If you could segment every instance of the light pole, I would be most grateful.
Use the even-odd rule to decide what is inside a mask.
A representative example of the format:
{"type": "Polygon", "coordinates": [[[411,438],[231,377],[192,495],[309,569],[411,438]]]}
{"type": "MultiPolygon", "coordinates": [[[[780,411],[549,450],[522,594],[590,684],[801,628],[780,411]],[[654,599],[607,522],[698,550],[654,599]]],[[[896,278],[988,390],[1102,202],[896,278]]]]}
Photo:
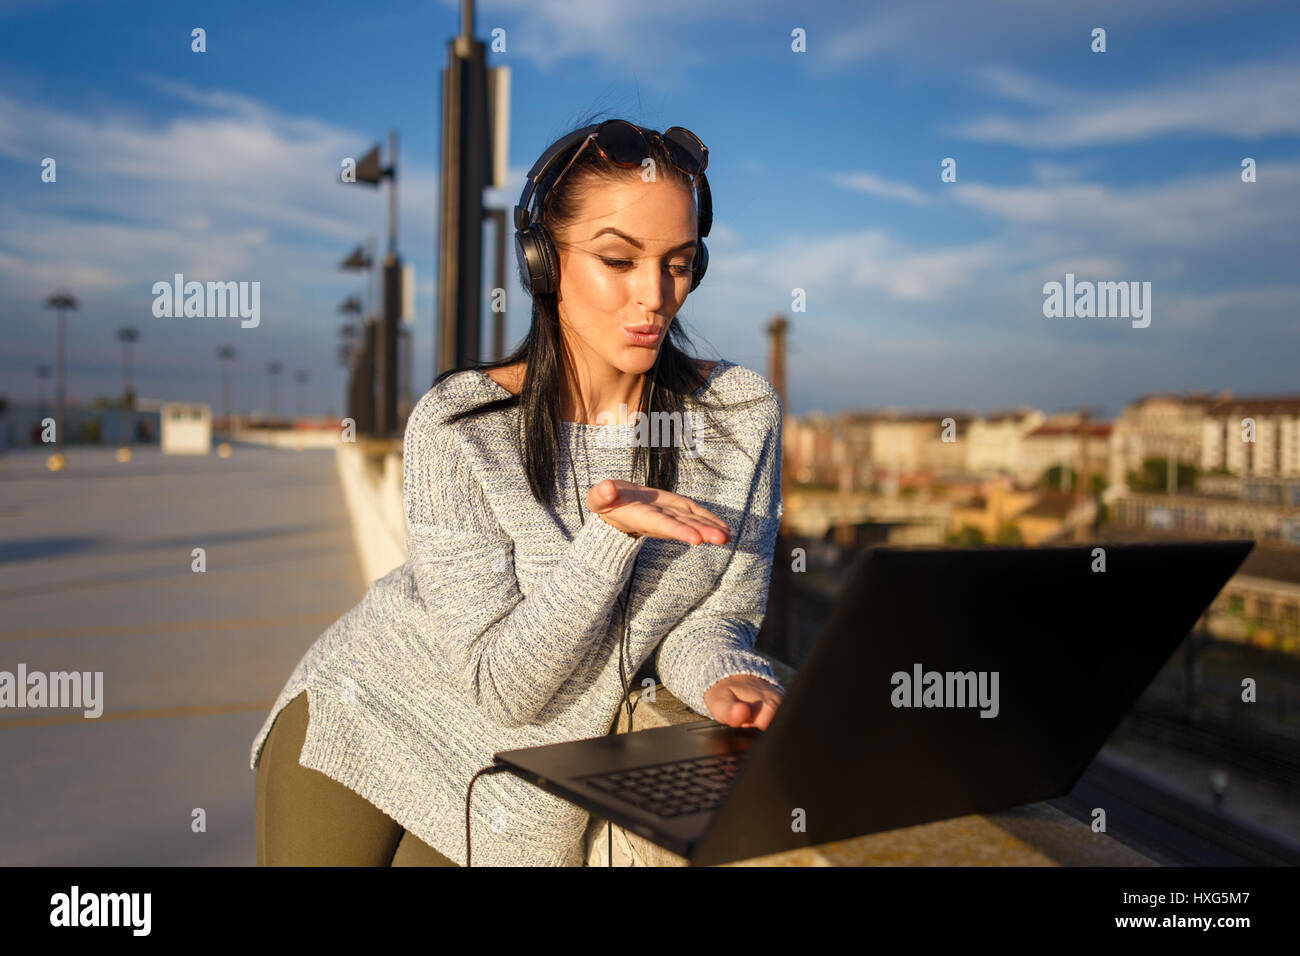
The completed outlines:
{"type": "Polygon", "coordinates": [[[380,148],[377,143],[356,166],[353,184],[366,184],[377,188],[384,179],[388,180],[388,224],[387,253],[383,262],[383,307],[378,319],[376,348],[374,352],[374,367],[379,384],[373,434],[391,437],[396,432],[398,361],[398,318],[403,306],[403,266],[397,251],[397,172],[396,168],[397,132],[390,129],[387,142],[388,164],[381,165],[380,148]]]}
{"type": "MultiPolygon", "coordinates": [[[[373,300],[367,292],[367,303],[363,304],[353,294],[337,309],[345,315],[361,315],[361,344],[347,381],[347,416],[356,422],[356,430],[367,435],[374,432],[374,351],[367,346],[374,337],[374,320],[365,306],[373,306],[373,300]]],[[[350,256],[337,265],[339,269],[369,269],[374,260],[364,246],[357,246],[350,256]]]]}
{"type": "Polygon", "coordinates": [[[270,418],[273,422],[277,415],[277,379],[283,368],[283,364],[275,359],[267,363],[267,370],[270,376],[270,418]]]}
{"type": "Polygon", "coordinates": [[[224,427],[228,437],[232,429],[231,420],[230,397],[229,365],[236,357],[235,347],[226,345],[218,348],[216,356],[221,364],[222,382],[222,394],[224,427]]]}
{"type": "Polygon", "coordinates": [[[295,373],[294,378],[299,387],[297,391],[297,399],[296,416],[299,420],[304,418],[304,408],[303,397],[304,387],[308,381],[309,377],[309,370],[301,369],[295,373]]]}
{"type": "Polygon", "coordinates": [[[37,402],[38,412],[38,416],[43,417],[46,401],[46,395],[44,383],[50,376],[51,372],[50,366],[43,364],[37,366],[36,372],[38,383],[38,398],[37,402]]]}
{"type": "Polygon", "coordinates": [[[79,302],[69,291],[59,290],[51,295],[46,301],[46,306],[56,310],[58,314],[56,348],[56,423],[55,442],[58,448],[47,462],[48,466],[53,470],[59,470],[65,465],[65,459],[61,452],[65,442],[64,430],[65,420],[66,374],[66,311],[79,309],[79,302]]]}
{"type": "MultiPolygon", "coordinates": [[[[133,327],[122,327],[116,332],[117,339],[123,343],[124,351],[124,382],[121,447],[124,450],[131,442],[133,437],[130,433],[133,416],[134,398],[131,381],[131,344],[139,340],[140,336],[139,330],[133,327]]],[[[129,452],[127,458],[123,458],[119,452],[119,460],[129,460],[129,452]]]]}

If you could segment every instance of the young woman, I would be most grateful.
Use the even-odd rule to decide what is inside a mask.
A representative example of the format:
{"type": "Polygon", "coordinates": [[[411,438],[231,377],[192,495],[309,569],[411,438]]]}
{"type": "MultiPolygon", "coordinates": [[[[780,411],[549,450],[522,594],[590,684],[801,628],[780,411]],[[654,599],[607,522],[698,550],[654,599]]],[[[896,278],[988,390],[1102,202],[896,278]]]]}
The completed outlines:
{"type": "Polygon", "coordinates": [[[699,714],[733,726],[767,727],[785,694],[765,660],[751,649],[763,617],[780,511],[781,408],[775,392],[762,376],[728,361],[700,362],[681,348],[686,335],[674,318],[707,268],[706,236],[712,219],[703,143],[681,128],[657,132],[614,119],[567,134],[538,159],[515,215],[521,280],[533,298],[532,327],[518,350],[500,362],[445,372],[415,406],[405,427],[403,492],[409,560],[372,584],[363,600],[318,638],[294,671],[252,747],[259,865],[465,865],[472,835],[472,862],[483,865],[581,865],[588,813],[507,773],[478,777],[467,809],[470,782],[496,752],[607,734],[627,693],[649,674],[699,714]]]}

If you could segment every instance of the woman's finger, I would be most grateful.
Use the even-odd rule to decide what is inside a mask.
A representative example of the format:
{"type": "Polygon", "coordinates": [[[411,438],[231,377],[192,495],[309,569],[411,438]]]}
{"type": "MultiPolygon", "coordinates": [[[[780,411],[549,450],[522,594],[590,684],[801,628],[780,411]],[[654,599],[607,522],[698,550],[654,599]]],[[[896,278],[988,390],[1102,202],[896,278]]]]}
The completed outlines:
{"type": "Polygon", "coordinates": [[[729,535],[729,527],[725,521],[712,512],[690,499],[686,499],[691,513],[696,516],[711,523],[720,530],[727,532],[729,535]]]}
{"type": "Polygon", "coordinates": [[[728,540],[728,532],[701,520],[690,514],[681,512],[675,513],[656,508],[657,512],[667,523],[662,526],[673,536],[695,546],[702,543],[723,544],[728,540]]]}
{"type": "MultiPolygon", "coordinates": [[[[695,527],[702,533],[706,531],[716,532],[723,539],[714,543],[726,543],[730,538],[730,530],[726,524],[717,519],[698,514],[693,511],[681,512],[674,515],[677,520],[695,527]]],[[[709,540],[713,540],[712,535],[709,540]]]]}

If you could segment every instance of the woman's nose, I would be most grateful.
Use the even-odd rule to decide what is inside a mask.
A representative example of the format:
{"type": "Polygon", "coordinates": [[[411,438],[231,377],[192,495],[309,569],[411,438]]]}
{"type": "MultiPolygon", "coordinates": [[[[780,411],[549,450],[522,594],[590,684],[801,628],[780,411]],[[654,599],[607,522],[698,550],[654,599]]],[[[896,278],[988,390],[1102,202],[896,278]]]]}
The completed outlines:
{"type": "Polygon", "coordinates": [[[636,270],[635,278],[637,302],[649,312],[655,312],[661,309],[664,299],[664,283],[669,280],[664,274],[659,264],[651,260],[646,260],[644,264],[636,270]]]}

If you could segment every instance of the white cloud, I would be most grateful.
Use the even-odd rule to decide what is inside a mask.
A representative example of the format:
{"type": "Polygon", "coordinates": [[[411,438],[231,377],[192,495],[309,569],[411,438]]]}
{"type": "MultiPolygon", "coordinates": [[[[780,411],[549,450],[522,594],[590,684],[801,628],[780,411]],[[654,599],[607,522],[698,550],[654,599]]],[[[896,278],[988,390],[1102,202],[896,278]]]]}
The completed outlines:
{"type": "MultiPolygon", "coordinates": [[[[898,302],[931,303],[947,301],[1001,260],[998,244],[989,241],[948,248],[909,245],[894,239],[882,229],[853,232],[808,239],[793,236],[766,250],[742,251],[711,261],[710,276],[731,284],[744,283],[747,291],[771,301],[788,301],[794,288],[804,288],[812,306],[823,310],[830,298],[842,303],[867,291],[879,292],[898,302]]],[[[729,298],[747,295],[736,291],[729,298]]]]}
{"type": "MultiPolygon", "coordinates": [[[[505,27],[506,54],[513,58],[527,58],[549,72],[561,60],[577,58],[623,69],[631,68],[653,73],[655,83],[685,89],[687,68],[709,62],[710,47],[697,41],[707,25],[724,28],[747,22],[761,25],[788,14],[780,0],[741,2],[737,0],[662,0],[653,4],[612,3],[607,0],[499,0],[486,11],[481,9],[476,15],[476,35],[487,38],[495,27],[505,27]]],[[[460,10],[460,0],[443,0],[444,6],[460,10]]]]}
{"type": "Polygon", "coordinates": [[[1293,227],[1295,210],[1281,200],[1300,187],[1300,163],[1280,163],[1269,166],[1258,183],[1242,183],[1239,170],[1229,165],[1222,174],[1186,177],[1156,186],[1145,185],[1117,188],[1091,183],[1073,183],[1014,186],[994,186],[971,182],[955,184],[951,195],[958,202],[1023,227],[1133,248],[1144,245],[1188,249],[1214,244],[1228,246],[1235,241],[1262,242],[1288,234],[1293,227]]]}
{"type": "Polygon", "coordinates": [[[990,64],[975,69],[975,77],[978,82],[1000,98],[1025,104],[1057,108],[1070,103],[1082,101],[1082,96],[1058,85],[1003,64],[990,64]]]}
{"type": "MultiPolygon", "coordinates": [[[[1251,324],[1261,323],[1271,319],[1284,319],[1294,329],[1294,319],[1300,306],[1300,285],[1278,283],[1262,285],[1254,285],[1202,294],[1177,294],[1161,302],[1153,287],[1153,299],[1161,317],[1180,326],[1193,325],[1207,327],[1221,320],[1242,324],[1243,336],[1251,324]]],[[[1270,326],[1277,329],[1282,323],[1270,326]]]]}
{"type": "Polygon", "coordinates": [[[1039,160],[1032,160],[1029,165],[1031,175],[1035,182],[1045,184],[1071,183],[1080,181],[1089,168],[1095,166],[1095,162],[1087,161],[1072,163],[1061,163],[1039,160]]]}
{"type": "Polygon", "coordinates": [[[922,204],[928,202],[929,198],[917,188],[909,184],[885,179],[871,172],[861,171],[834,175],[832,180],[837,186],[914,204],[922,204]]]}
{"type": "Polygon", "coordinates": [[[1207,134],[1246,139],[1300,132],[1300,110],[1296,110],[1296,92],[1300,87],[1300,66],[1290,58],[1273,63],[1239,65],[1220,69],[1207,75],[1198,70],[1152,87],[1124,94],[1105,93],[1071,94],[1009,69],[1000,68],[984,74],[1004,96],[1043,108],[1040,114],[1028,117],[994,115],[961,122],[950,131],[955,136],[987,142],[1005,142],[1021,146],[1054,149],[1136,141],[1177,133],[1207,134]]]}
{"type": "MultiPolygon", "coordinates": [[[[31,155],[52,155],[58,163],[58,181],[19,192],[4,208],[0,268],[12,293],[31,296],[45,288],[47,276],[77,270],[85,288],[131,288],[178,271],[214,278],[241,278],[251,270],[276,277],[285,289],[297,281],[308,288],[355,281],[336,271],[337,260],[368,232],[383,237],[386,207],[381,194],[367,187],[349,188],[337,181],[341,160],[369,149],[369,137],[312,119],[282,115],[242,95],[202,90],[171,81],[148,81],[191,106],[185,115],[153,124],[134,114],[108,111],[84,115],[41,108],[0,94],[0,153],[27,161],[31,155]]],[[[437,173],[399,155],[401,245],[405,248],[432,240],[438,196],[437,173]]]]}
{"type": "MultiPolygon", "coordinates": [[[[1279,5],[1269,0],[1148,0],[1139,4],[1128,0],[1091,0],[1087,5],[1015,0],[910,0],[906,3],[856,0],[816,7],[816,12],[828,14],[810,31],[809,56],[812,67],[824,62],[836,69],[874,60],[943,66],[948,71],[980,68],[987,59],[1040,55],[1047,43],[1058,49],[1073,42],[1087,51],[1091,28],[1100,24],[1123,36],[1123,30],[1152,32],[1175,20],[1181,26],[1217,16],[1265,16],[1279,5]]],[[[1034,95],[1026,88],[1022,96],[1034,95]]]]}

